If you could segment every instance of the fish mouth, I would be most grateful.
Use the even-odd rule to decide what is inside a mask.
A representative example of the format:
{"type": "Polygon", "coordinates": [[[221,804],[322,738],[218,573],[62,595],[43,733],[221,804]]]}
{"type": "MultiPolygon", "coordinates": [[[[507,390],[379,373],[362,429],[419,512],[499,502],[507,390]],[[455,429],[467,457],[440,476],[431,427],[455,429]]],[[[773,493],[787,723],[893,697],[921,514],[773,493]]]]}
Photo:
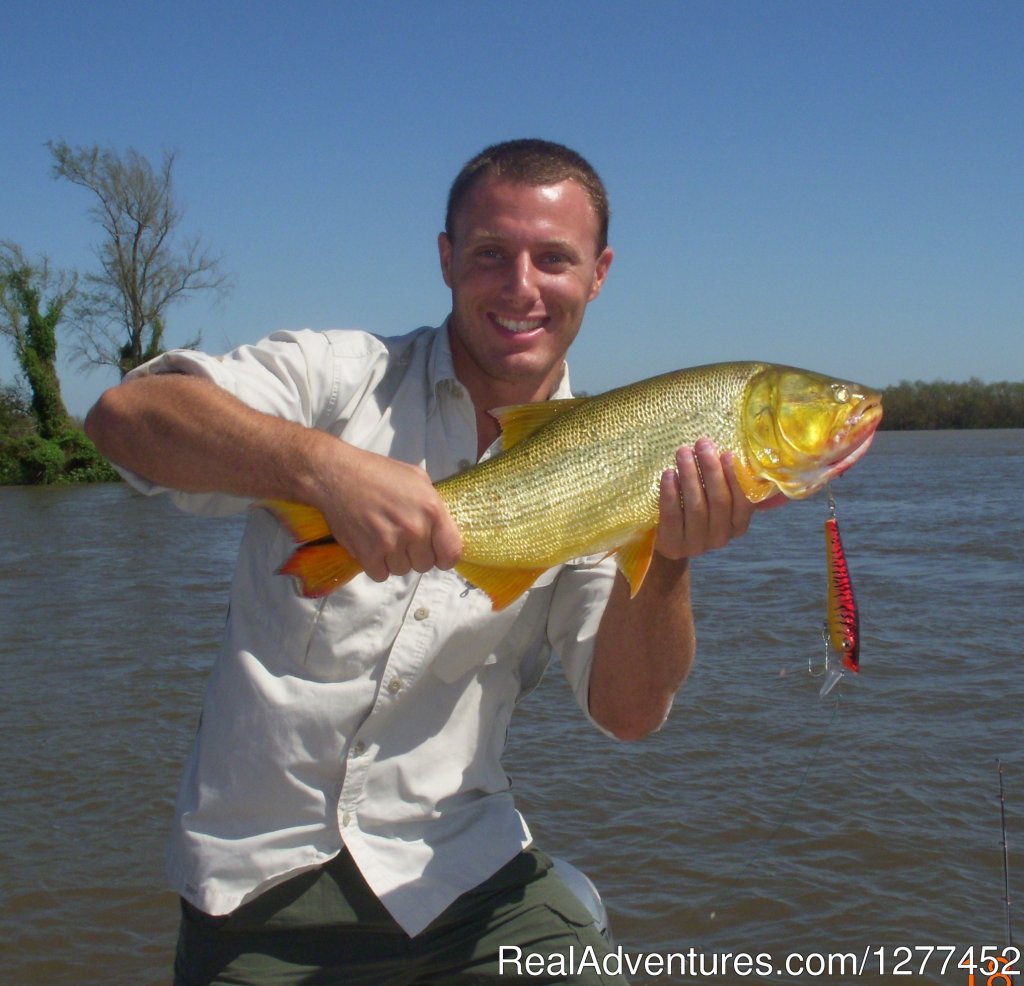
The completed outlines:
{"type": "Polygon", "coordinates": [[[854,447],[845,451],[839,458],[830,463],[822,475],[821,481],[815,485],[814,490],[818,489],[828,481],[841,475],[854,465],[868,450],[876,433],[872,430],[862,436],[854,447]]]}
{"type": "Polygon", "coordinates": [[[842,451],[827,466],[827,480],[842,474],[859,460],[868,450],[872,443],[882,416],[881,400],[876,397],[866,398],[862,403],[849,417],[845,427],[832,440],[842,451]]]}

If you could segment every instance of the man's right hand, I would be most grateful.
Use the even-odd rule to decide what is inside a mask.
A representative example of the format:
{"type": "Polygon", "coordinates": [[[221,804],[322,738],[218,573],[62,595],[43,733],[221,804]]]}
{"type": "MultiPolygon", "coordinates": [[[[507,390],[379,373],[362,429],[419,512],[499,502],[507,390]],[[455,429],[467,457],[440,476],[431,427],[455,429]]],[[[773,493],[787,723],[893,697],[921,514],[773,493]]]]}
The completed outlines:
{"type": "Polygon", "coordinates": [[[328,463],[321,463],[320,495],[315,505],[323,513],[334,536],[361,564],[371,579],[381,583],[391,575],[404,575],[413,570],[423,573],[433,568],[450,569],[458,561],[462,548],[459,532],[445,505],[423,469],[336,441],[337,445],[328,463]]]}

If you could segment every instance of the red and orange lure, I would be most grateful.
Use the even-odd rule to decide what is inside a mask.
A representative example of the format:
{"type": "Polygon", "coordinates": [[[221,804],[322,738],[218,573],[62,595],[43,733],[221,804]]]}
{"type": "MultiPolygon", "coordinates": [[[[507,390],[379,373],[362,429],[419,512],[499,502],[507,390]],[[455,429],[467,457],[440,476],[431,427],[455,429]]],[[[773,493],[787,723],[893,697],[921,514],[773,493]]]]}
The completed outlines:
{"type": "Polygon", "coordinates": [[[823,632],[827,642],[840,655],[842,666],[856,673],[859,669],[859,615],[835,513],[835,502],[829,489],[828,496],[829,517],[825,522],[827,589],[827,621],[823,632]]]}

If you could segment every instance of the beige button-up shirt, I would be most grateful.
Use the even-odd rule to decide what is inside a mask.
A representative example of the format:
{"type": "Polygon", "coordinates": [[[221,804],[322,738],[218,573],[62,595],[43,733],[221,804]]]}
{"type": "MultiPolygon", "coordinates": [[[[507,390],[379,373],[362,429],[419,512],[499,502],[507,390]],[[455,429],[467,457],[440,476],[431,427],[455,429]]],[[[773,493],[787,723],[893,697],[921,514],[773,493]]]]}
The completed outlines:
{"type": "MultiPolygon", "coordinates": [[[[414,936],[460,894],[477,885],[531,842],[529,830],[516,810],[500,760],[513,707],[538,683],[554,650],[584,712],[595,636],[614,576],[613,562],[588,559],[551,570],[511,607],[494,614],[488,598],[454,573],[435,570],[375,583],[363,574],[322,600],[303,599],[291,578],[274,574],[295,547],[269,512],[253,509],[242,540],[224,640],[208,682],[201,723],[181,782],[169,855],[171,885],[196,907],[222,915],[288,877],[325,863],[346,846],[370,886],[402,927],[414,936]]],[[[135,373],[182,372],[204,376],[256,409],[332,433],[356,446],[421,466],[437,481],[475,460],[477,439],[472,401],[455,377],[445,324],[389,339],[355,331],[283,332],[218,358],[187,350],[164,354],[135,373]]],[[[251,506],[237,497],[169,492],[180,507],[200,514],[225,514],[251,506]]],[[[131,484],[147,494],[167,492],[127,473],[131,484]]],[[[554,397],[570,396],[566,374],[554,397]]]]}

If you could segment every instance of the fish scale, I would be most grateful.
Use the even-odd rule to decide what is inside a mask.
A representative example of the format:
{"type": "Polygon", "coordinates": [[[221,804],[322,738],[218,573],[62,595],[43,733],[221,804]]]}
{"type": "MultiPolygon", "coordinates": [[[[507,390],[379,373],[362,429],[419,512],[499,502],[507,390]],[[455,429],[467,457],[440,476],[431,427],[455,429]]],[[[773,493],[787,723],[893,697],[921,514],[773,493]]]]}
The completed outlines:
{"type": "Polygon", "coordinates": [[[739,410],[749,380],[766,364],[718,364],[710,374],[703,367],[666,374],[571,405],[536,433],[473,470],[440,482],[437,487],[459,529],[466,554],[482,564],[508,563],[547,568],[564,560],[567,547],[582,555],[610,550],[627,537],[657,524],[658,492],[662,473],[673,466],[676,449],[710,437],[721,451],[729,450],[744,457],[739,410]]]}

